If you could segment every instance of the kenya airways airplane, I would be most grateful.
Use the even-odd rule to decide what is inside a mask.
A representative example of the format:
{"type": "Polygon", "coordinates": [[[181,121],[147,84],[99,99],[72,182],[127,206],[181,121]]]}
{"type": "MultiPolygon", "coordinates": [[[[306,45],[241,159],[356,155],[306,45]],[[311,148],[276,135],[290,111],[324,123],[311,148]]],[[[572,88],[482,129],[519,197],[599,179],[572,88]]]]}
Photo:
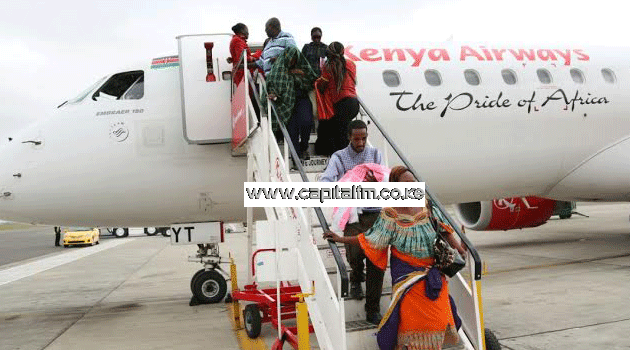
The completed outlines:
{"type": "MultiPolygon", "coordinates": [[[[479,230],[524,227],[543,223],[550,217],[554,202],[525,195],[561,200],[602,201],[628,201],[630,197],[630,75],[629,50],[581,47],[537,47],[446,44],[365,44],[347,43],[346,58],[357,63],[359,95],[440,200],[446,204],[456,204],[457,214],[466,226],[479,230]]],[[[52,111],[50,118],[0,140],[0,219],[44,224],[110,226],[163,226],[181,222],[240,221],[244,219],[242,184],[246,179],[247,158],[231,156],[232,125],[230,115],[231,65],[227,63],[230,34],[178,37],[179,55],[146,59],[137,65],[112,73],[52,111]]]]}

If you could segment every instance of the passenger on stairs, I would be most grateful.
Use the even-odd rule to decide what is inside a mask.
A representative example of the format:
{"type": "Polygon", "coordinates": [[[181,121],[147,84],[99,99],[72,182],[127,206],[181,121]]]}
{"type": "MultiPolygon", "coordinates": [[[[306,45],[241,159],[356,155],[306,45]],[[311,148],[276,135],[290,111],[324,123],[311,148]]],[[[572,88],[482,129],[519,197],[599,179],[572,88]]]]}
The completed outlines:
{"type": "MultiPolygon", "coordinates": [[[[233,81],[236,85],[240,84],[244,74],[244,70],[243,66],[246,65],[248,67],[253,78],[254,74],[254,70],[258,67],[255,62],[256,58],[251,53],[247,41],[249,35],[248,28],[244,23],[238,23],[232,27],[234,35],[230,43],[229,50],[232,57],[228,57],[228,63],[233,63],[233,71],[237,68],[244,50],[246,50],[246,56],[241,66],[234,74],[233,81]]],[[[257,117],[260,119],[260,114],[258,105],[255,99],[253,91],[250,86],[249,92],[253,107],[257,117]]]]}
{"type": "Polygon", "coordinates": [[[319,27],[315,27],[311,29],[311,36],[312,42],[304,45],[302,49],[302,53],[306,58],[310,64],[312,69],[314,70],[318,77],[321,75],[320,63],[321,59],[325,58],[326,56],[327,45],[321,42],[322,35],[322,31],[319,27]]]}
{"type": "Polygon", "coordinates": [[[358,114],[359,108],[359,104],[356,91],[356,65],[350,60],[344,59],[344,46],[338,42],[332,42],[327,49],[327,62],[323,68],[322,75],[318,80],[316,84],[320,92],[332,103],[333,109],[333,117],[327,120],[319,110],[320,116],[316,146],[316,153],[324,155],[330,155],[336,151],[346,147],[346,131],[351,120],[358,114]]]}
{"type": "Polygon", "coordinates": [[[294,39],[292,35],[282,31],[280,22],[277,18],[273,17],[266,22],[265,31],[270,40],[265,45],[261,56],[257,63],[259,67],[263,69],[265,75],[268,75],[272,68],[273,64],[277,58],[287,47],[297,47],[294,39]]]}
{"type": "MultiPolygon", "coordinates": [[[[308,144],[313,121],[312,106],[308,96],[308,91],[312,90],[316,76],[306,59],[295,46],[290,46],[278,57],[267,77],[267,85],[268,99],[273,101],[278,116],[287,128],[294,147],[300,157],[307,156],[308,144]]],[[[274,117],[273,129],[277,132],[277,125],[274,117]]]]}
{"type": "MultiPolygon", "coordinates": [[[[366,281],[366,319],[370,322],[377,324],[380,322],[380,302],[384,272],[373,264],[366,256],[360,246],[346,244],[346,257],[352,270],[350,278],[351,285],[350,296],[357,299],[362,299],[363,293],[361,282],[366,281]],[[363,273],[365,266],[367,274],[363,273]]],[[[334,153],[331,158],[320,180],[326,182],[334,182],[339,180],[348,172],[360,164],[368,163],[383,164],[382,156],[377,149],[366,145],[367,139],[367,126],[362,120],[353,120],[348,127],[347,136],[350,142],[347,147],[334,153]]],[[[351,238],[370,229],[380,214],[380,208],[360,208],[359,221],[354,223],[347,223],[344,229],[344,238],[351,238]]],[[[371,173],[367,173],[364,181],[375,182],[376,178],[371,173]]]]}
{"type": "MultiPolygon", "coordinates": [[[[360,245],[369,259],[380,269],[385,270],[389,253],[393,288],[392,302],[389,309],[380,323],[377,338],[380,349],[441,349],[444,344],[457,344],[458,338],[448,293],[448,282],[438,269],[433,266],[435,262],[433,245],[436,237],[436,233],[431,223],[427,208],[400,207],[398,208],[384,208],[372,228],[354,237],[341,237],[330,231],[324,233],[324,237],[337,242],[360,245]]],[[[392,168],[389,179],[390,182],[415,182],[414,177],[407,168],[400,166],[392,168]]],[[[461,252],[463,248],[451,231],[447,241],[461,252]]]]}
{"type": "MultiPolygon", "coordinates": [[[[233,64],[233,70],[240,60],[244,50],[246,50],[246,56],[244,62],[253,74],[253,70],[256,66],[255,61],[248,46],[247,41],[249,35],[248,28],[244,23],[238,23],[232,27],[233,35],[229,48],[231,56],[229,61],[233,64]]],[[[237,85],[242,80],[244,73],[243,67],[235,72],[233,80],[237,85]]]]}

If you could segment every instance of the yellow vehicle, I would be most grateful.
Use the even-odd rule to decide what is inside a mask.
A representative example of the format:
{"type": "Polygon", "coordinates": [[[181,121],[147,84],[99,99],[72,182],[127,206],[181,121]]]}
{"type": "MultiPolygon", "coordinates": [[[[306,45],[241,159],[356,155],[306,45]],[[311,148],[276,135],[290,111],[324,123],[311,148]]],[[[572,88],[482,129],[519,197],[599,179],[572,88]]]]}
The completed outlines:
{"type": "Polygon", "coordinates": [[[64,229],[63,247],[68,247],[74,245],[92,245],[99,244],[100,238],[100,229],[96,228],[78,227],[70,227],[64,229]]]}

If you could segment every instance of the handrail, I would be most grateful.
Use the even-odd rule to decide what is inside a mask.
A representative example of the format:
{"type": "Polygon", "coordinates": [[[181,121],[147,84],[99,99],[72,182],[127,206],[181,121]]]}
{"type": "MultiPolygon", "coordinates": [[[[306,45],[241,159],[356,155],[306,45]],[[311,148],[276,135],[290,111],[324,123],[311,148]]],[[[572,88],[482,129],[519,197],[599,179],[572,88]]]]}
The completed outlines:
{"type": "MultiPolygon", "coordinates": [[[[480,256],[472,244],[468,239],[461,231],[458,226],[454,224],[454,221],[436,197],[430,194],[428,187],[425,182],[425,191],[426,195],[437,208],[441,214],[455,231],[461,240],[466,246],[474,261],[474,280],[481,280],[481,268],[482,266],[480,256]]],[[[423,182],[422,178],[420,177],[411,164],[402,153],[371,112],[358,96],[358,101],[363,109],[376,126],[406,167],[409,169],[412,174],[418,181],[423,182]]]]}
{"type": "MultiPolygon", "coordinates": [[[[328,239],[329,246],[331,250],[340,275],[341,286],[340,291],[340,297],[344,298],[348,296],[349,282],[349,276],[338,247],[334,241],[328,239]]],[[[287,130],[283,123],[279,118],[274,105],[273,102],[268,100],[268,102],[271,106],[272,116],[278,124],[283,135],[285,144],[288,145],[288,148],[294,160],[299,159],[287,130]]],[[[318,207],[314,207],[315,212],[319,222],[324,231],[328,231],[329,227],[322,210],[318,207]]],[[[309,182],[301,162],[295,161],[297,167],[303,182],[309,182]]],[[[260,107],[261,106],[258,94],[258,90],[253,82],[253,79],[250,80],[256,96],[256,100],[260,107]]],[[[263,108],[260,108],[262,114],[263,108]]],[[[250,74],[248,70],[246,74],[250,74]]]]}
{"type": "Polygon", "coordinates": [[[249,83],[251,88],[254,93],[253,95],[257,105],[259,106],[260,114],[265,113],[261,107],[261,102],[258,89],[257,88],[253,78],[250,73],[247,69],[246,73],[249,79],[248,80],[249,83]]]}
{"type": "Polygon", "coordinates": [[[247,51],[244,49],[237,64],[233,66],[233,68],[231,72],[232,76],[232,81],[230,85],[231,89],[231,93],[230,96],[233,96],[234,92],[234,85],[240,83],[238,82],[234,82],[234,78],[237,70],[242,69],[246,71],[250,71],[245,68],[247,67],[240,67],[244,60],[246,56],[247,51]]]}
{"type": "MultiPolygon", "coordinates": [[[[328,240],[329,245],[332,252],[340,274],[341,284],[341,297],[347,297],[348,295],[349,277],[340,252],[335,242],[331,240],[328,240]]],[[[299,159],[290,137],[283,122],[279,118],[275,109],[275,106],[272,101],[269,101],[273,115],[281,130],[285,141],[288,145],[289,150],[294,160],[299,159]]],[[[319,222],[324,231],[328,231],[329,227],[322,211],[320,207],[314,207],[315,212],[319,222]]],[[[304,182],[309,182],[308,178],[300,161],[295,161],[302,180],[304,182]]]]}

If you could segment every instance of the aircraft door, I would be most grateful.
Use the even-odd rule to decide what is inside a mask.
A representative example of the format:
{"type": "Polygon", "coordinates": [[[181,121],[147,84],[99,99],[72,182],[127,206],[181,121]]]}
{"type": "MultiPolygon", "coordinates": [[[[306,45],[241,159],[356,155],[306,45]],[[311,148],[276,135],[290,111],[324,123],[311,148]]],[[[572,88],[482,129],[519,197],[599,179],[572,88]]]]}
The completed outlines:
{"type": "Polygon", "coordinates": [[[221,71],[231,71],[231,67],[226,60],[229,55],[229,45],[232,35],[224,34],[216,35],[187,35],[177,37],[180,62],[180,82],[184,138],[191,144],[203,144],[226,143],[231,141],[232,135],[230,114],[231,110],[230,98],[231,78],[229,74],[222,76],[221,71]]]}

